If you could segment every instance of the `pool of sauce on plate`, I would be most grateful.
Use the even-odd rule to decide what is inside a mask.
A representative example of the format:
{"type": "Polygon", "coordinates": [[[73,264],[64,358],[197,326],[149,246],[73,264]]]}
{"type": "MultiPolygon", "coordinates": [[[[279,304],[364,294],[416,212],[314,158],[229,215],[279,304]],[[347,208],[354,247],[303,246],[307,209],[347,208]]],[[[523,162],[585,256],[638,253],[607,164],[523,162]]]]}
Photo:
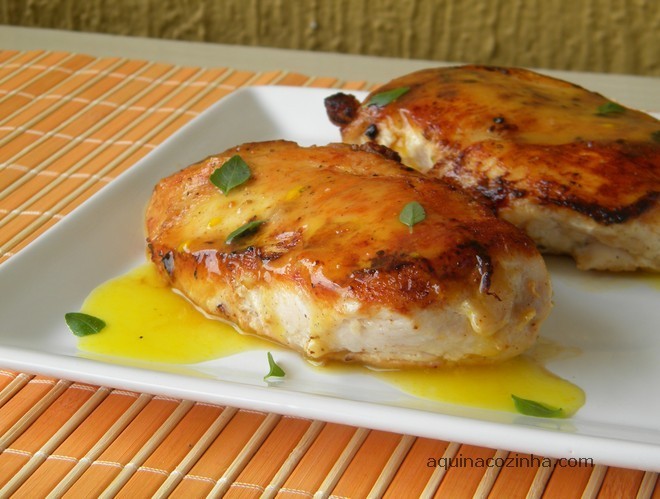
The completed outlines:
{"type": "Polygon", "coordinates": [[[189,364],[207,361],[254,349],[273,348],[273,343],[248,335],[238,333],[231,324],[208,318],[183,297],[173,292],[160,276],[152,264],[145,264],[119,277],[102,284],[91,292],[80,311],[103,319],[107,325],[100,333],[79,338],[78,348],[86,352],[156,362],[179,364],[189,364]]]}
{"type": "MultiPolygon", "coordinates": [[[[150,361],[177,364],[191,364],[215,359],[250,350],[271,350],[279,348],[272,342],[238,332],[230,324],[207,317],[181,296],[172,291],[159,275],[152,264],[145,264],[96,288],[84,302],[81,311],[103,319],[108,325],[100,333],[80,338],[78,346],[83,352],[150,361]]],[[[511,394],[563,410],[565,415],[571,415],[584,404],[585,394],[579,387],[553,374],[542,366],[547,357],[555,357],[562,349],[544,342],[531,353],[496,365],[430,369],[378,370],[332,362],[325,366],[314,366],[325,373],[358,373],[376,377],[414,396],[448,403],[515,412],[511,394]]]]}

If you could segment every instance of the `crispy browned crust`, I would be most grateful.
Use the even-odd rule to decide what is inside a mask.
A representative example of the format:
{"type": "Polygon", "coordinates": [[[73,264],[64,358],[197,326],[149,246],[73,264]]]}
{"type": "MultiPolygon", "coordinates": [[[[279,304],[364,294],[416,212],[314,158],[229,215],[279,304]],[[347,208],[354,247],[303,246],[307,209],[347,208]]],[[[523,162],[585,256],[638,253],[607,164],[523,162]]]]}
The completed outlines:
{"type": "Polygon", "coordinates": [[[156,187],[146,213],[149,255],[170,283],[204,311],[233,321],[240,329],[280,341],[316,361],[332,359],[361,362],[381,367],[430,366],[459,363],[485,363],[510,358],[531,346],[550,307],[550,286],[547,271],[535,245],[521,230],[495,216],[490,208],[444,182],[423,175],[399,164],[385,146],[335,144],[305,149],[292,142],[276,141],[244,144],[208,158],[160,181],[156,187]],[[238,153],[253,173],[248,181],[224,195],[210,180],[211,173],[238,153]],[[399,220],[402,208],[412,200],[422,204],[427,216],[410,228],[399,220]],[[228,235],[236,228],[256,219],[263,222],[257,230],[226,243],[228,235]]]}
{"type": "Polygon", "coordinates": [[[570,83],[521,69],[480,66],[463,66],[419,71],[391,81],[371,94],[401,87],[409,87],[409,91],[385,107],[357,105],[349,99],[336,95],[327,99],[326,106],[331,120],[340,124],[344,141],[356,143],[379,139],[379,128],[393,121],[400,122],[402,115],[430,142],[437,146],[432,172],[490,200],[494,208],[501,209],[521,199],[541,205],[570,210],[603,225],[621,224],[658,208],[660,187],[660,122],[649,115],[627,108],[620,112],[599,114],[599,108],[609,102],[605,97],[570,83]]]}
{"type": "MultiPolygon", "coordinates": [[[[163,180],[156,186],[146,217],[150,256],[173,284],[196,281],[202,287],[215,281],[236,285],[268,279],[291,284],[320,300],[331,302],[347,295],[366,305],[384,305],[401,312],[442,303],[443,298],[458,292],[490,293],[494,275],[502,272],[494,262],[513,254],[535,258],[538,253],[533,243],[524,233],[505,221],[497,219],[487,207],[444,183],[421,175],[383,156],[348,145],[338,144],[323,147],[301,148],[291,142],[275,141],[243,145],[197,163],[163,180]],[[243,189],[224,197],[209,181],[210,173],[235,153],[240,153],[253,170],[253,177],[243,189]],[[194,223],[203,229],[209,221],[196,213],[202,209],[206,214],[209,201],[214,205],[213,213],[222,218],[240,208],[246,212],[245,221],[256,218],[267,220],[256,233],[226,245],[225,238],[233,227],[224,223],[212,228],[190,232],[184,228],[194,223]],[[427,218],[410,230],[397,219],[402,207],[411,200],[419,201],[426,210],[427,218]],[[301,193],[292,199],[287,199],[287,193],[299,188],[301,193]],[[257,206],[258,214],[250,215],[251,206],[257,206]]],[[[210,313],[222,312],[222,303],[218,303],[210,313]]]]}
{"type": "Polygon", "coordinates": [[[344,126],[350,124],[357,116],[360,105],[359,101],[353,95],[345,94],[340,92],[325,99],[325,105],[328,116],[333,124],[337,126],[344,126]]]}

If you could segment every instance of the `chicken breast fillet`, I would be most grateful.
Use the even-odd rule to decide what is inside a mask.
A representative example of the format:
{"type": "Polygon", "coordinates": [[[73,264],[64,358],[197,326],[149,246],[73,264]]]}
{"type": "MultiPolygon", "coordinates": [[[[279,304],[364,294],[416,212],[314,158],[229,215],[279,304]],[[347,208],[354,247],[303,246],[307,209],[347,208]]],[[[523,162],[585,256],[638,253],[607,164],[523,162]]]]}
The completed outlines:
{"type": "Polygon", "coordinates": [[[181,292],[205,312],[232,321],[245,331],[262,335],[299,351],[311,360],[337,359],[387,367],[489,362],[513,357],[533,345],[539,325],[549,312],[551,289],[545,264],[532,241],[516,227],[495,217],[488,208],[444,183],[403,167],[384,147],[368,150],[343,144],[305,148],[289,141],[248,143],[206,159],[162,180],[156,187],[146,213],[149,253],[162,274],[181,292]],[[236,154],[250,167],[251,178],[225,194],[209,180],[214,172],[236,154]],[[405,204],[416,201],[424,208],[425,218],[409,227],[398,219],[405,204]],[[239,227],[248,229],[227,241],[229,235],[239,227]]]}
{"type": "Polygon", "coordinates": [[[525,70],[480,66],[463,66],[423,70],[395,79],[368,96],[363,105],[352,95],[336,94],[326,99],[326,109],[331,120],[340,127],[343,141],[356,144],[374,142],[390,147],[400,154],[404,163],[430,176],[443,178],[477,196],[485,196],[502,217],[527,231],[543,252],[572,255],[581,269],[633,270],[640,269],[660,272],[660,122],[651,116],[616,104],[599,95],[572,84],[525,70]]]}

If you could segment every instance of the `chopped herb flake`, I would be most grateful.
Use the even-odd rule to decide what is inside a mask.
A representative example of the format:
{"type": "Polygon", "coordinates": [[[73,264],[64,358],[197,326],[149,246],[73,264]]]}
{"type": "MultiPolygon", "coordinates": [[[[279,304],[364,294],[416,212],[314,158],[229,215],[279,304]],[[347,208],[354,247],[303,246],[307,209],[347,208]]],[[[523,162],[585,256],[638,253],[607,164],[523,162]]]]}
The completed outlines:
{"type": "Polygon", "coordinates": [[[656,131],[651,133],[651,139],[656,142],[660,143],[660,130],[658,130],[656,131]]]}
{"type": "Polygon", "coordinates": [[[399,217],[399,221],[409,227],[411,232],[414,225],[422,221],[426,218],[426,213],[423,207],[418,201],[413,201],[406,204],[400,213],[399,217]]]}
{"type": "Polygon", "coordinates": [[[383,107],[399,98],[411,89],[408,87],[401,87],[390,90],[378,93],[373,95],[367,102],[367,106],[374,106],[383,107]]]}
{"type": "Polygon", "coordinates": [[[522,414],[531,416],[551,418],[564,416],[563,410],[560,408],[553,408],[538,402],[518,397],[515,395],[511,395],[512,398],[517,411],[522,414]]]}
{"type": "Polygon", "coordinates": [[[226,195],[228,194],[230,190],[244,183],[250,178],[251,174],[250,168],[244,160],[238,155],[234,155],[219,168],[216,169],[210,176],[210,181],[226,195]]]}
{"type": "Polygon", "coordinates": [[[598,107],[596,114],[601,116],[605,116],[615,114],[620,114],[625,112],[625,107],[618,104],[610,101],[598,107]]]}
{"type": "Polygon", "coordinates": [[[275,361],[270,351],[267,354],[269,366],[269,370],[268,375],[264,376],[264,380],[273,377],[284,377],[286,373],[275,361]]]}
{"type": "Polygon", "coordinates": [[[65,313],[65,322],[73,334],[80,337],[98,333],[106,326],[106,323],[102,320],[96,317],[83,313],[75,312],[65,313]]]}
{"type": "Polygon", "coordinates": [[[242,237],[254,232],[258,229],[261,224],[265,223],[265,220],[256,220],[247,223],[238,228],[230,233],[226,239],[226,243],[229,244],[233,242],[236,238],[242,237]]]}

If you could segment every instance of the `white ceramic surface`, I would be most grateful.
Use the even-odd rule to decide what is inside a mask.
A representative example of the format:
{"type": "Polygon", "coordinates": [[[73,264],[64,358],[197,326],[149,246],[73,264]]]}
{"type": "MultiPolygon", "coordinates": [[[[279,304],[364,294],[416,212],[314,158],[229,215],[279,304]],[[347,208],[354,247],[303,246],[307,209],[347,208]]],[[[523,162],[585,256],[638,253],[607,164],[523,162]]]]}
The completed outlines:
{"type": "Polygon", "coordinates": [[[578,272],[569,260],[554,257],[548,260],[554,286],[555,308],[542,329],[542,336],[580,354],[555,359],[546,364],[550,370],[580,386],[587,394],[586,404],[572,419],[551,420],[436,403],[410,397],[374,378],[359,375],[323,374],[311,369],[292,352],[278,352],[278,359],[287,369],[287,379],[271,385],[263,381],[265,352],[249,352],[212,362],[183,366],[154,364],[123,360],[82,358],[76,348],[76,339],[65,326],[63,314],[78,309],[86,296],[95,286],[144,262],[143,212],[153,186],[160,178],[210,154],[247,141],[287,138],[305,145],[339,141],[338,131],[326,119],[322,99],[334,90],[279,87],[257,87],[239,90],[213,106],[24,250],[0,266],[0,366],[108,386],[318,419],[554,457],[588,457],[599,463],[660,471],[660,278],[578,272]]]}

